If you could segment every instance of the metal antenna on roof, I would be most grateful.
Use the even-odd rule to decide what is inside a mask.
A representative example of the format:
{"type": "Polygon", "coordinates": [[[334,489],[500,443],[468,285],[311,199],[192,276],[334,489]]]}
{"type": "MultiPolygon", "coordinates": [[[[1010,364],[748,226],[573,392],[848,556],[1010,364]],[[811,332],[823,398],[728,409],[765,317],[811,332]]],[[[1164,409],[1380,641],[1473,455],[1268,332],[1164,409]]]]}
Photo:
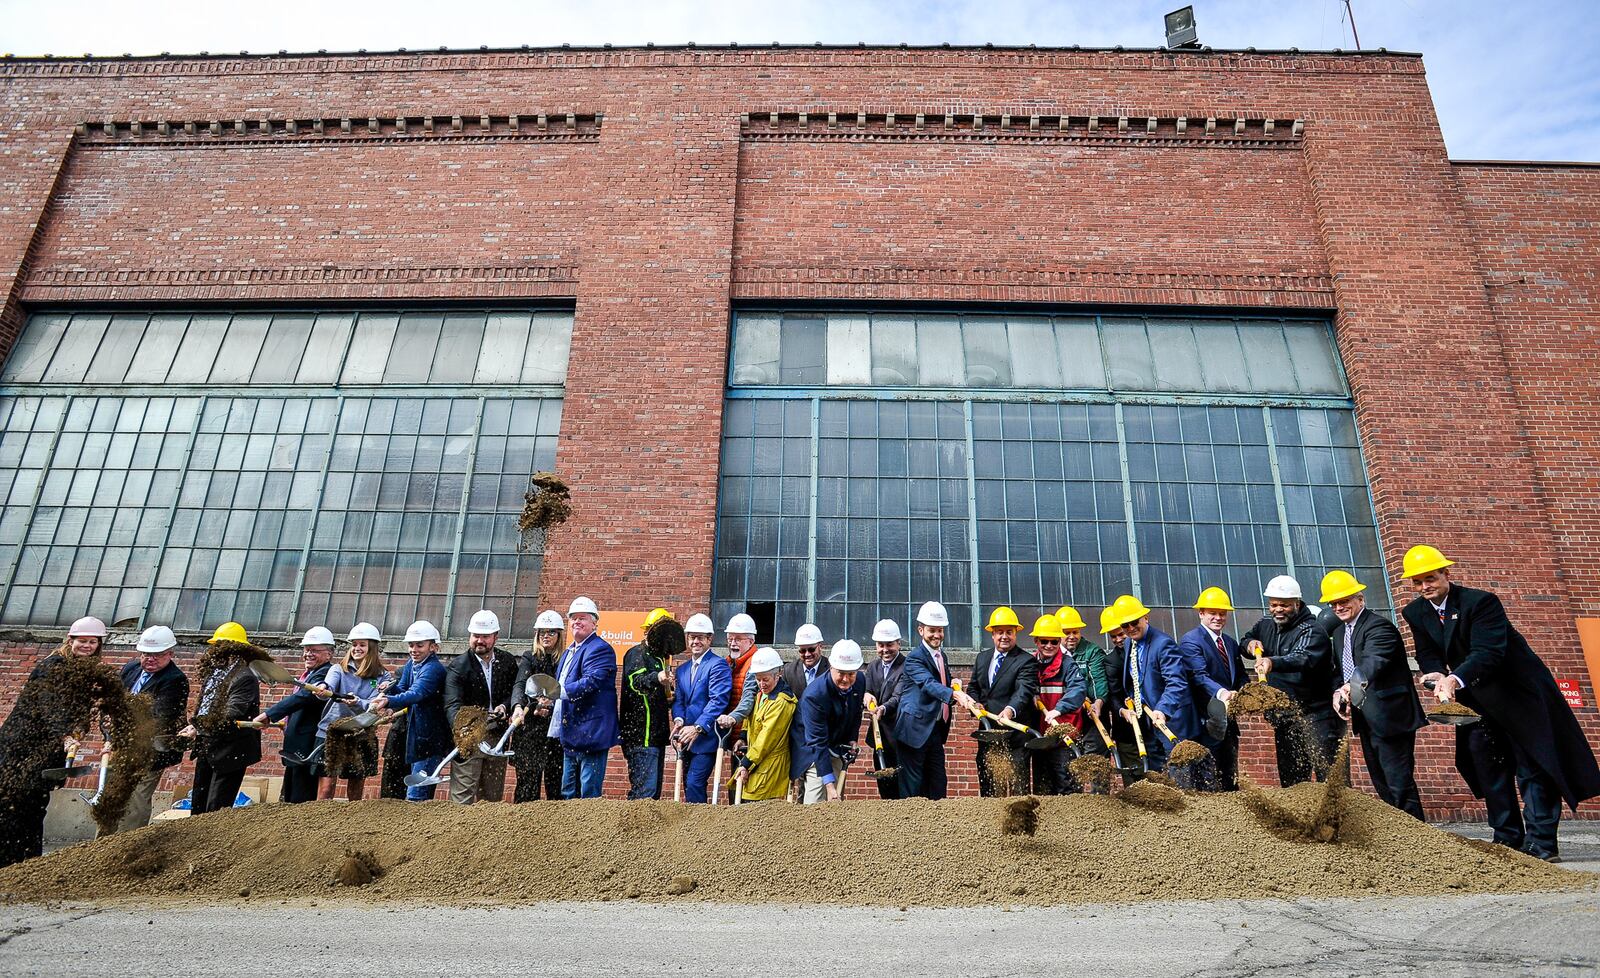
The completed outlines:
{"type": "Polygon", "coordinates": [[[1353,12],[1352,0],[1343,0],[1347,15],[1349,19],[1356,50],[1361,50],[1361,44],[1359,37],[1353,12]]]}

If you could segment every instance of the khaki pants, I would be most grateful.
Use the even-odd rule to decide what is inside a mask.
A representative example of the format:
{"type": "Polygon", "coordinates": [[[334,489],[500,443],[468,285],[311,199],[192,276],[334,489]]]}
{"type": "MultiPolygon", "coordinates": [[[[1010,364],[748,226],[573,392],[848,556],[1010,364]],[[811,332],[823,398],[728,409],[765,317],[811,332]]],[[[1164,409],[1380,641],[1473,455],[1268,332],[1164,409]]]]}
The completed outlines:
{"type": "MultiPolygon", "coordinates": [[[[803,801],[806,805],[823,802],[827,799],[826,787],[813,765],[806,768],[803,801]]],[[[844,762],[838,757],[830,756],[835,783],[840,779],[845,768],[844,762]]]]}
{"type": "Polygon", "coordinates": [[[130,797],[123,816],[117,825],[109,832],[102,830],[98,832],[97,837],[144,827],[150,820],[153,795],[161,779],[162,771],[158,770],[146,774],[137,782],[130,797]]]}
{"type": "Polygon", "coordinates": [[[456,803],[465,805],[480,801],[500,802],[504,800],[504,793],[507,759],[485,757],[480,755],[468,760],[456,759],[450,766],[450,799],[456,803]]]}

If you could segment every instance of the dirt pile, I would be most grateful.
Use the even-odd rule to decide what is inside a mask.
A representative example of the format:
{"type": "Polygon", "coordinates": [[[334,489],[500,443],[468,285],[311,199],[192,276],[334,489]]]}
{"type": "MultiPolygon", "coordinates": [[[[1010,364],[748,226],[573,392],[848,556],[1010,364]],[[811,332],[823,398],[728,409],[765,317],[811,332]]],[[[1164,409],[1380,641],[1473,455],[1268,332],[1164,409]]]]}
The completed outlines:
{"type": "Polygon", "coordinates": [[[1228,714],[1233,717],[1254,714],[1264,714],[1271,710],[1276,710],[1293,707],[1292,701],[1284,692],[1263,682],[1249,682],[1228,700],[1228,714]]]}
{"type": "Polygon", "coordinates": [[[1173,813],[1182,811],[1186,807],[1183,793],[1174,787],[1149,778],[1133,783],[1124,788],[1117,796],[1119,800],[1127,804],[1151,810],[1173,813]]]}
{"type": "MultiPolygon", "coordinates": [[[[1182,813],[1153,811],[1097,795],[1039,798],[1035,836],[1007,836],[997,829],[1008,801],[997,799],[866,801],[807,806],[771,802],[732,807],[598,800],[457,806],[443,801],[415,804],[386,800],[253,806],[168,822],[82,844],[0,871],[0,899],[235,901],[242,891],[261,898],[468,905],[555,900],[674,899],[893,906],[961,906],[997,901],[1021,905],[1145,900],[1528,891],[1593,888],[1594,879],[1516,854],[1488,854],[1355,791],[1338,796],[1338,844],[1296,844],[1264,832],[1237,793],[1186,796],[1182,813]],[[343,854],[367,853],[384,872],[359,888],[337,882],[343,854]]],[[[1296,811],[1315,811],[1324,786],[1309,784],[1266,796],[1296,811]]]]}
{"type": "Polygon", "coordinates": [[[1347,737],[1342,743],[1323,783],[1306,785],[1303,791],[1269,793],[1254,784],[1242,772],[1238,779],[1244,805],[1267,831],[1286,841],[1304,843],[1329,843],[1339,841],[1346,798],[1354,797],[1348,792],[1349,742],[1347,737]]]}

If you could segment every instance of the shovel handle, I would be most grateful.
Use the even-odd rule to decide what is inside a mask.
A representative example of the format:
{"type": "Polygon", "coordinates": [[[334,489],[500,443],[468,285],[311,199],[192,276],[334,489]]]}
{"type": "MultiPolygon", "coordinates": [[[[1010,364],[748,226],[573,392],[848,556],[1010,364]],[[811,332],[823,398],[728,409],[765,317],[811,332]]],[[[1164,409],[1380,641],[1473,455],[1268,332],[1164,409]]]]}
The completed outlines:
{"type": "Polygon", "coordinates": [[[1138,719],[1141,714],[1136,708],[1133,700],[1130,698],[1125,701],[1127,710],[1135,713],[1135,720],[1131,725],[1133,731],[1138,752],[1142,763],[1145,763],[1148,771],[1148,766],[1146,761],[1147,753],[1140,725],[1138,719]]]}
{"type": "Polygon", "coordinates": [[[1147,712],[1145,715],[1149,718],[1154,726],[1167,738],[1169,742],[1175,742],[1178,738],[1173,734],[1165,723],[1156,719],[1154,716],[1147,712]]]}
{"type": "Polygon", "coordinates": [[[1112,737],[1099,716],[1097,711],[1089,710],[1088,712],[1104,743],[1108,750],[1114,750],[1114,742],[1112,737]]]}

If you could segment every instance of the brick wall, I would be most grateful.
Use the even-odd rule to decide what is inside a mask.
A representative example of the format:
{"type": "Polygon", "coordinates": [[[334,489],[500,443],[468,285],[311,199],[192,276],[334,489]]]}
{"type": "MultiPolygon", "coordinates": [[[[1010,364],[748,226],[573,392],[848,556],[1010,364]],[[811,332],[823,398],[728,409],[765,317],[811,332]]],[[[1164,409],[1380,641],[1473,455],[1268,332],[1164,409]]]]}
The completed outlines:
{"type": "MultiPolygon", "coordinates": [[[[718,444],[730,306],[745,299],[1083,303],[1332,310],[1355,401],[1386,556],[1394,572],[1407,545],[1430,541],[1460,560],[1463,580],[1495,589],[1559,677],[1583,676],[1573,618],[1600,605],[1596,573],[1595,198],[1593,169],[1451,166],[1419,59],[1410,56],[880,48],[684,49],[0,62],[0,167],[0,355],[29,303],[565,297],[577,308],[558,464],[573,486],[576,517],[548,540],[541,603],[593,592],[607,607],[704,607],[709,596],[718,444]]],[[[1421,759],[1430,804],[1445,812],[1463,797],[1443,736],[1430,730],[1421,759]]],[[[1582,723],[1600,741],[1593,689],[1586,685],[1582,723]]]]}

